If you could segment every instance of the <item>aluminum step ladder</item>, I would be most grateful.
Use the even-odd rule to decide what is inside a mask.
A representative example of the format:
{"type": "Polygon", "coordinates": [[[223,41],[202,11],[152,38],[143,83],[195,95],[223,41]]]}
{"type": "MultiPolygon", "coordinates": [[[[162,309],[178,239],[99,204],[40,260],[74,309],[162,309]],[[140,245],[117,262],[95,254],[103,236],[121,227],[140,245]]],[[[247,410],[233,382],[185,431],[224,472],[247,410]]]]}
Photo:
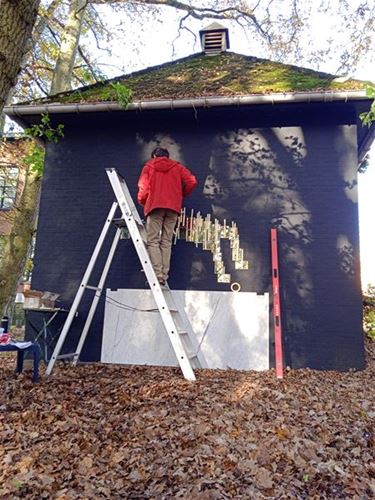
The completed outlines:
{"type": "Polygon", "coordinates": [[[168,286],[162,287],[159,283],[153,268],[145,245],[146,239],[146,232],[140,217],[132,199],[125,181],[113,167],[106,170],[117,200],[112,205],[74,300],[46,370],[47,375],[51,374],[56,361],[60,359],[71,359],[73,366],[77,364],[102,292],[109,269],[122,232],[122,227],[125,223],[136,250],[168,336],[185,379],[195,381],[194,369],[207,366],[187,317],[183,310],[179,311],[174,302],[172,294],[168,286]],[[74,353],[61,354],[66,339],[84,293],[88,290],[94,290],[95,294],[76,348],[74,353]],[[109,229],[114,223],[117,227],[99,282],[97,286],[89,285],[89,280],[109,229]],[[119,206],[122,218],[116,220],[115,215],[119,206]]]}

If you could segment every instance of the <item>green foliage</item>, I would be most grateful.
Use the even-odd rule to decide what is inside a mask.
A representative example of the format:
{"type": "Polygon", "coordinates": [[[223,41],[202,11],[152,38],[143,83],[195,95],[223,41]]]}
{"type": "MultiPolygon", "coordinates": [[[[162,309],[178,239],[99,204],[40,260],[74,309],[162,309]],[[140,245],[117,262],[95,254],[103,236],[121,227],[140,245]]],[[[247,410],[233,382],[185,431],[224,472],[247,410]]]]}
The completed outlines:
{"type": "Polygon", "coordinates": [[[6,236],[2,234],[0,234],[0,262],[2,258],[3,258],[5,249],[6,241],[6,236]]]}
{"type": "Polygon", "coordinates": [[[375,285],[369,285],[367,290],[364,295],[364,316],[365,330],[368,336],[375,341],[375,285]]]}
{"type": "Polygon", "coordinates": [[[23,158],[24,163],[30,167],[32,172],[36,172],[41,175],[43,172],[44,167],[45,151],[43,147],[34,142],[31,147],[29,152],[27,156],[23,158]]]}
{"type": "Polygon", "coordinates": [[[117,83],[111,83],[110,86],[114,91],[115,93],[116,99],[118,103],[122,108],[127,109],[128,106],[131,101],[132,95],[132,90],[119,82],[115,82],[117,83]]]}
{"type": "Polygon", "coordinates": [[[12,482],[13,485],[16,489],[17,490],[21,489],[23,485],[23,483],[17,479],[13,479],[12,482]]]}
{"type": "Polygon", "coordinates": [[[375,309],[371,310],[369,310],[365,316],[365,320],[367,324],[367,335],[375,341],[375,309]]]}
{"type": "Polygon", "coordinates": [[[30,258],[29,257],[26,261],[24,270],[24,274],[27,278],[28,277],[30,276],[34,266],[33,260],[30,258]]]}
{"type": "Polygon", "coordinates": [[[50,142],[58,143],[60,139],[64,137],[64,125],[60,124],[55,128],[52,127],[49,115],[44,113],[39,124],[35,124],[28,128],[26,128],[24,132],[26,136],[36,138],[43,139],[50,142]]]}
{"type": "Polygon", "coordinates": [[[361,113],[359,116],[364,126],[367,125],[369,128],[375,120],[375,87],[369,86],[366,89],[366,95],[370,98],[374,99],[369,111],[367,112],[361,113]]]}
{"type": "Polygon", "coordinates": [[[366,95],[371,98],[375,99],[375,87],[369,86],[366,89],[366,95]]]}
{"type": "Polygon", "coordinates": [[[361,162],[358,167],[358,172],[361,173],[365,173],[367,170],[369,165],[370,157],[368,153],[361,162]]]}
{"type": "Polygon", "coordinates": [[[114,82],[116,83],[111,83],[103,89],[101,89],[100,101],[117,101],[122,108],[127,109],[128,106],[132,99],[132,93],[133,93],[131,89],[125,85],[119,82],[114,82]]]}
{"type": "MultiPolygon", "coordinates": [[[[58,143],[61,138],[64,137],[64,125],[60,124],[55,128],[53,128],[48,114],[43,114],[39,124],[35,124],[30,127],[25,129],[24,134],[29,137],[37,139],[42,139],[48,142],[58,143]]],[[[34,141],[27,156],[23,158],[24,163],[30,167],[32,171],[42,175],[44,167],[45,153],[44,147],[34,141]]]]}

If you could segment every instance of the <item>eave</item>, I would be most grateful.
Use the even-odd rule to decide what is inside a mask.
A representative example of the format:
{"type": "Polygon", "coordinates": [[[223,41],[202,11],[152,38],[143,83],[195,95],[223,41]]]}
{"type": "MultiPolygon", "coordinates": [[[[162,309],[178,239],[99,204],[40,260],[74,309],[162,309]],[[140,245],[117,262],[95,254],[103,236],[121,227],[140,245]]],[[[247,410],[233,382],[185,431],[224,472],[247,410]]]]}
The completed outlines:
{"type": "MultiPolygon", "coordinates": [[[[369,100],[365,90],[348,90],[344,91],[327,91],[276,93],[260,95],[259,94],[228,97],[207,97],[183,99],[150,100],[136,101],[129,104],[126,110],[115,102],[79,103],[72,103],[68,104],[60,103],[25,104],[6,106],[4,112],[23,126],[28,126],[27,117],[38,116],[44,114],[56,115],[82,113],[123,112],[137,112],[153,110],[175,110],[180,109],[215,108],[233,106],[242,106],[288,104],[303,103],[309,104],[314,102],[323,103],[358,101],[364,101],[369,100]]],[[[374,124],[364,135],[358,147],[358,158],[361,162],[375,139],[375,129],[374,124]]]]}
{"type": "MultiPolygon", "coordinates": [[[[150,100],[136,101],[129,104],[126,111],[165,110],[183,109],[210,108],[228,106],[244,106],[264,104],[277,104],[323,102],[331,102],[340,101],[344,102],[356,100],[368,100],[365,90],[325,91],[308,92],[276,93],[259,95],[259,94],[241,96],[225,97],[212,97],[180,99],[156,100],[150,100]]],[[[9,116],[14,118],[18,117],[34,115],[49,114],[64,114],[90,112],[102,112],[125,111],[117,102],[98,102],[96,103],[72,103],[68,104],[60,103],[26,104],[8,106],[4,108],[4,112],[9,116]]]]}

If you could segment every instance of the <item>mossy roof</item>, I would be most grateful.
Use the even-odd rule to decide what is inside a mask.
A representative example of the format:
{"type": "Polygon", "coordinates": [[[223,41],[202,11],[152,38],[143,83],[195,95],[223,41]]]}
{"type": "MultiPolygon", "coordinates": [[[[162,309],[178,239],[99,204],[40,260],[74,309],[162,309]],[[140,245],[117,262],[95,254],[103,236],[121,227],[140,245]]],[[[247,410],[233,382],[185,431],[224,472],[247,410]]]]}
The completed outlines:
{"type": "Polygon", "coordinates": [[[171,62],[118,77],[72,91],[55,95],[36,102],[85,103],[117,101],[116,92],[111,84],[119,82],[132,90],[132,101],[175,99],[182,99],[219,96],[226,97],[258,94],[352,90],[361,90],[366,88],[366,82],[352,79],[340,79],[333,75],[295,66],[230,52],[224,52],[214,56],[208,56],[203,53],[196,54],[171,62]]]}

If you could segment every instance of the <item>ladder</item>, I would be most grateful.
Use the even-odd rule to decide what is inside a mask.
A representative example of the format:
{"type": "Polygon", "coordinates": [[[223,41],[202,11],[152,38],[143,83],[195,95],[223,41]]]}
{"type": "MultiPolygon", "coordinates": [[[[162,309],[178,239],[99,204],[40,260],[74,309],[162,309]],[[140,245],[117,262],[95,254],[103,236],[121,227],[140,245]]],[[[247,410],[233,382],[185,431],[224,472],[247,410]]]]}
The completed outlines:
{"type": "Polygon", "coordinates": [[[124,221],[136,250],[168,336],[185,379],[195,381],[194,368],[207,367],[206,363],[186,315],[176,307],[172,294],[168,286],[162,287],[159,283],[151,263],[146,246],[146,232],[140,217],[132,199],[124,178],[113,168],[108,168],[106,171],[117,201],[113,203],[107,217],[65,322],[47,367],[46,374],[50,375],[57,360],[62,359],[71,359],[73,366],[77,364],[102,292],[114,254],[121,236],[124,221]],[[94,290],[95,294],[77,345],[74,353],[61,354],[66,339],[82,298],[86,290],[94,290]],[[89,280],[108,232],[112,224],[117,226],[116,230],[99,282],[97,286],[89,285],[89,280]],[[122,217],[120,220],[115,218],[116,210],[120,208],[122,217]]]}

